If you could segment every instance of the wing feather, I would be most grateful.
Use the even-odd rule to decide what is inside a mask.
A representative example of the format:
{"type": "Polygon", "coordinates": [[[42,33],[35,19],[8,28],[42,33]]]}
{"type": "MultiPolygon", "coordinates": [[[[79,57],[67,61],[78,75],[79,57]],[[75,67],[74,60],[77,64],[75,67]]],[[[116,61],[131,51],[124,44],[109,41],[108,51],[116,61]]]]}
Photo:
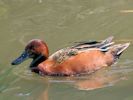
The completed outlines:
{"type": "Polygon", "coordinates": [[[58,51],[53,54],[48,58],[50,58],[54,60],[58,63],[62,63],[63,62],[67,59],[78,54],[82,52],[85,52],[91,50],[99,50],[104,52],[108,51],[109,47],[115,42],[112,42],[113,36],[109,37],[106,39],[100,42],[94,41],[89,42],[91,41],[88,42],[79,42],[75,45],[73,45],[73,46],[58,50],[58,51]]]}

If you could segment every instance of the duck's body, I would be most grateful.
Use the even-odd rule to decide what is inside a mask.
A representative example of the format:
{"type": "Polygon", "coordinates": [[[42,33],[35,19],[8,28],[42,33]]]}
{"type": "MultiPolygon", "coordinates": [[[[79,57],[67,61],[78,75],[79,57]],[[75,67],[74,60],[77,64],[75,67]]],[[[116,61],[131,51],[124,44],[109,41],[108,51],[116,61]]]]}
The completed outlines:
{"type": "Polygon", "coordinates": [[[111,46],[114,42],[112,42],[113,37],[110,37],[105,40],[101,42],[95,42],[97,41],[89,42],[81,42],[71,47],[68,47],[60,50],[56,52],[50,56],[48,56],[48,50],[47,46],[43,41],[39,40],[33,40],[29,42],[25,49],[25,51],[19,58],[12,62],[13,65],[19,64],[20,63],[25,59],[28,57],[33,58],[33,60],[30,66],[31,70],[34,72],[40,73],[44,75],[61,75],[66,76],[79,74],[87,72],[88,73],[94,72],[95,71],[106,66],[109,66],[113,64],[120,55],[129,45],[129,43],[115,45],[111,46]]]}
{"type": "Polygon", "coordinates": [[[55,59],[51,58],[50,58],[43,62],[38,65],[39,70],[44,74],[51,75],[72,75],[79,74],[87,72],[93,72],[105,66],[111,65],[113,62],[112,55],[105,56],[105,54],[98,50],[89,50],[91,51],[87,51],[71,57],[64,61],[60,62],[55,61],[55,59]]]}

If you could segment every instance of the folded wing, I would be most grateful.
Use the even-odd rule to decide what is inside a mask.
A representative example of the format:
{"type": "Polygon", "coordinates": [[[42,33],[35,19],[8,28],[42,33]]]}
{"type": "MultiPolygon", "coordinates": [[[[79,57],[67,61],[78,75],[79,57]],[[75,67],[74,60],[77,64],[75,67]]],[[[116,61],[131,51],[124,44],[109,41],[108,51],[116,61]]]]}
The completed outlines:
{"type": "Polygon", "coordinates": [[[61,63],[67,59],[78,54],[82,52],[85,52],[91,50],[99,50],[104,52],[108,51],[111,45],[115,43],[113,41],[112,43],[113,37],[112,35],[111,37],[109,37],[106,39],[100,42],[96,41],[90,41],[86,42],[88,41],[84,42],[76,42],[76,44],[70,47],[69,47],[62,49],[59,50],[50,56],[49,58],[52,59],[58,63],[61,63]]]}

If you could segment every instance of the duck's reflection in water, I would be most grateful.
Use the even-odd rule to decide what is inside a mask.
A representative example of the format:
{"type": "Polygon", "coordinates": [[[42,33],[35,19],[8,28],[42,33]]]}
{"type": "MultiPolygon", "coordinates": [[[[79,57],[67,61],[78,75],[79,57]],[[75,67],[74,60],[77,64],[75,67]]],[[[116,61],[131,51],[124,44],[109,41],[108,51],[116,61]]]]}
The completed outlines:
{"type": "Polygon", "coordinates": [[[48,88],[46,89],[45,90],[37,99],[40,100],[49,100],[49,93],[48,95],[49,91],[48,93],[48,88]]]}
{"type": "Polygon", "coordinates": [[[73,77],[49,77],[50,86],[49,84],[46,90],[45,88],[45,90],[40,96],[41,99],[39,100],[48,100],[49,91],[49,87],[53,86],[52,85],[52,83],[64,84],[64,83],[68,85],[68,84],[79,90],[93,90],[106,87],[112,86],[114,85],[121,80],[123,80],[127,79],[126,76],[127,73],[125,73],[130,71],[128,70],[132,71],[130,69],[125,71],[125,68],[123,69],[116,68],[112,69],[108,68],[110,69],[103,69],[96,72],[88,75],[84,75],[73,77]]]}
{"type": "Polygon", "coordinates": [[[93,74],[88,76],[87,78],[87,75],[85,80],[85,78],[82,80],[77,80],[74,84],[75,87],[80,90],[92,90],[105,87],[111,86],[115,84],[115,83],[120,81],[121,80],[126,79],[126,77],[123,73],[119,72],[115,73],[117,72],[108,72],[108,71],[104,69],[99,71],[98,71],[94,73],[93,74]]]}
{"type": "MultiPolygon", "coordinates": [[[[43,93],[39,96],[38,100],[49,100],[49,94],[51,94],[49,90],[49,88],[54,87],[51,85],[57,83],[62,85],[63,84],[64,86],[64,83],[68,85],[72,86],[78,90],[93,90],[102,88],[115,85],[115,84],[121,80],[122,80],[126,79],[126,75],[125,71],[123,73],[123,70],[125,70],[126,69],[122,69],[118,71],[115,69],[111,69],[111,72],[110,69],[103,69],[101,70],[100,70],[96,72],[89,75],[84,75],[73,77],[49,77],[48,76],[49,80],[48,79],[49,83],[47,87],[48,88],[45,88],[44,92],[41,92],[43,93]]],[[[56,88],[58,91],[57,87],[56,88]]]]}
{"type": "MultiPolygon", "coordinates": [[[[133,71],[133,70],[130,66],[130,68],[124,67],[126,66],[120,67],[115,66],[113,67],[104,68],[91,74],[85,75],[76,76],[66,77],[57,77],[43,76],[45,77],[40,76],[39,75],[40,79],[36,78],[38,77],[34,78],[37,79],[39,83],[41,87],[41,89],[37,89],[35,94],[36,96],[34,97],[38,99],[36,100],[48,100],[54,96],[58,96],[58,93],[62,93],[63,90],[65,93],[69,91],[73,91],[73,89],[82,90],[86,91],[98,89],[107,87],[112,86],[116,84],[122,80],[127,79],[128,75],[128,73],[133,71]],[[68,89],[67,91],[65,90],[68,89]],[[71,88],[72,87],[74,88],[71,88]],[[55,91],[57,92],[54,92],[55,91]]],[[[35,80],[33,79],[31,80],[35,82],[35,80]]],[[[33,95],[30,96],[33,97],[33,95]]]]}

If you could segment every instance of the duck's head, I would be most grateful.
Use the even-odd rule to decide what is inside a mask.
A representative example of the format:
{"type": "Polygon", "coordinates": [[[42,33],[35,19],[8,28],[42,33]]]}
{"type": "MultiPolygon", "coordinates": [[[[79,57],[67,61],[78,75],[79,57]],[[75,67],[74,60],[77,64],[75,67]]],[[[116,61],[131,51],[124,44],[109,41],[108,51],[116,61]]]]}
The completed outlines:
{"type": "Polygon", "coordinates": [[[30,41],[29,42],[26,46],[25,49],[21,55],[10,64],[15,65],[17,65],[21,63],[27,59],[30,58],[34,59],[33,60],[30,66],[31,67],[35,67],[40,63],[48,58],[49,54],[48,48],[46,44],[46,43],[39,39],[34,39],[30,41]]]}

